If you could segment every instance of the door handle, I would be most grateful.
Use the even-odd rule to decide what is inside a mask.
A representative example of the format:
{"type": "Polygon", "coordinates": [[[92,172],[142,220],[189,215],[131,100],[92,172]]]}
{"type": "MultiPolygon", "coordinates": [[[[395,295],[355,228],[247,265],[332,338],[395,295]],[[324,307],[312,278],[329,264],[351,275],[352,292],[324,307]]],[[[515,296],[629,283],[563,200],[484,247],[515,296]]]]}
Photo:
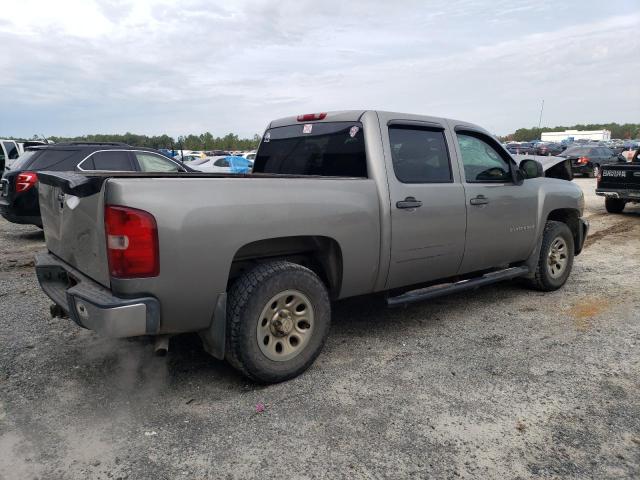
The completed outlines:
{"type": "Polygon", "coordinates": [[[396,203],[396,207],[399,209],[414,209],[419,207],[422,206],[422,202],[418,200],[414,199],[416,198],[411,196],[407,197],[403,200],[396,203]]]}
{"type": "Polygon", "coordinates": [[[475,197],[470,199],[470,204],[473,205],[480,205],[487,204],[489,203],[489,199],[483,195],[479,195],[475,197]]]}

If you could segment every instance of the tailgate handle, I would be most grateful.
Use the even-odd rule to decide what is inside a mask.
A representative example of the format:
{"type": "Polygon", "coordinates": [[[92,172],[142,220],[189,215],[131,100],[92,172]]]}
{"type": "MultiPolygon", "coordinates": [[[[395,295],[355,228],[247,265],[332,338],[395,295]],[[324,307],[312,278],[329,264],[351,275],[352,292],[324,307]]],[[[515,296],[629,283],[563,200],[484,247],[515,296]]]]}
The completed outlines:
{"type": "Polygon", "coordinates": [[[422,206],[422,202],[418,200],[414,199],[416,198],[411,196],[407,197],[403,200],[396,203],[396,207],[399,209],[414,209],[422,206]]]}
{"type": "Polygon", "coordinates": [[[475,197],[470,199],[470,204],[473,205],[481,205],[488,204],[489,202],[488,198],[483,195],[479,195],[475,197]]]}
{"type": "Polygon", "coordinates": [[[64,208],[65,193],[58,193],[57,198],[59,205],[61,209],[64,208]]]}

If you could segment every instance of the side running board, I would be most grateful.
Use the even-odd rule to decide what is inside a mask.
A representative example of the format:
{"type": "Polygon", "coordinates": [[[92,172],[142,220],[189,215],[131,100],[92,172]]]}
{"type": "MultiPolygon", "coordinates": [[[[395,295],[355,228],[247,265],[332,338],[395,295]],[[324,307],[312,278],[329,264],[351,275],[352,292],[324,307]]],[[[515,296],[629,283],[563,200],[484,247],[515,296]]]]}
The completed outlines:
{"type": "Polygon", "coordinates": [[[398,306],[422,301],[431,299],[450,294],[478,288],[490,284],[523,276],[529,273],[528,267],[523,266],[518,267],[513,267],[487,273],[479,277],[460,281],[455,283],[436,285],[425,288],[410,291],[394,297],[387,298],[387,306],[398,306]]]}

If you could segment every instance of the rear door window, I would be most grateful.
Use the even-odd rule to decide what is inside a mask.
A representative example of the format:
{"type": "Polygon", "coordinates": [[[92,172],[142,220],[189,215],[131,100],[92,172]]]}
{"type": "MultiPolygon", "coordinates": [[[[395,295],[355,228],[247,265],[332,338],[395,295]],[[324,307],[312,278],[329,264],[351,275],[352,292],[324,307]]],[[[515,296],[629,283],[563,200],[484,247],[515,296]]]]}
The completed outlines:
{"type": "Polygon", "coordinates": [[[141,171],[146,172],[176,172],[180,171],[179,167],[176,163],[169,160],[165,157],[147,152],[134,152],[141,171]]]}
{"type": "Polygon", "coordinates": [[[135,171],[136,169],[132,162],[128,151],[100,151],[94,153],[81,163],[78,167],[83,170],[110,171],[135,171]]]}
{"type": "Polygon", "coordinates": [[[354,177],[367,177],[366,156],[362,124],[358,122],[328,122],[301,124],[273,128],[266,131],[256,156],[253,171],[257,173],[354,177]]]}
{"type": "Polygon", "coordinates": [[[404,183],[443,183],[452,181],[451,167],[443,130],[419,129],[413,127],[393,126],[388,129],[394,171],[398,180],[404,183]]]}

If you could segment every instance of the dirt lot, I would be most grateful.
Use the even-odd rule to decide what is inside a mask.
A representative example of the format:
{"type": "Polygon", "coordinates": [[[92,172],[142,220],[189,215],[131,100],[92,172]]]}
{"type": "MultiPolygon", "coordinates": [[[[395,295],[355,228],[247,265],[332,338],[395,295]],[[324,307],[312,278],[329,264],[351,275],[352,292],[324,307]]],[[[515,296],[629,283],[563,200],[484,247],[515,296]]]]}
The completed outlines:
{"type": "Polygon", "coordinates": [[[623,215],[606,215],[593,180],[577,179],[586,192],[592,233],[565,289],[545,295],[508,283],[399,310],[386,310],[367,298],[337,304],[330,339],[318,362],[303,376],[286,383],[263,388],[249,383],[224,364],[205,355],[196,336],[174,337],[168,358],[153,358],[148,340],[108,340],[78,328],[67,320],[48,318],[49,299],[39,290],[31,264],[33,252],[43,248],[43,236],[37,229],[0,222],[0,479],[179,478],[640,478],[640,206],[629,206],[623,215]],[[255,413],[258,401],[267,404],[264,413],[255,413]]]}

